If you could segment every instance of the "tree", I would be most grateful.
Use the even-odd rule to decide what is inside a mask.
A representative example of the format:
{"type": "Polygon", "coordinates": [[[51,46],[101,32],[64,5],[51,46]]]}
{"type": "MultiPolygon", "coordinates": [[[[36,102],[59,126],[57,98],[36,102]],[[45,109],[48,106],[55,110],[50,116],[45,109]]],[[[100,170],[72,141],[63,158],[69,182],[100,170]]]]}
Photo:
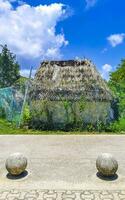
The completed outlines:
{"type": "Polygon", "coordinates": [[[125,59],[123,59],[119,65],[115,72],[113,72],[110,74],[110,78],[109,83],[108,82],[110,88],[111,88],[115,95],[119,100],[119,109],[121,117],[125,116],[125,59]]]}
{"type": "Polygon", "coordinates": [[[16,56],[11,52],[10,51],[7,46],[7,45],[3,46],[2,45],[2,50],[0,54],[0,85],[1,89],[3,87],[7,87],[12,86],[15,82],[16,81],[18,80],[20,76],[19,71],[19,67],[20,69],[19,65],[16,60],[16,56]]]}
{"type": "Polygon", "coordinates": [[[118,67],[115,72],[112,72],[110,76],[110,80],[114,82],[115,83],[120,83],[124,81],[125,83],[125,59],[124,59],[122,61],[121,59],[121,63],[118,65],[118,67]]]}

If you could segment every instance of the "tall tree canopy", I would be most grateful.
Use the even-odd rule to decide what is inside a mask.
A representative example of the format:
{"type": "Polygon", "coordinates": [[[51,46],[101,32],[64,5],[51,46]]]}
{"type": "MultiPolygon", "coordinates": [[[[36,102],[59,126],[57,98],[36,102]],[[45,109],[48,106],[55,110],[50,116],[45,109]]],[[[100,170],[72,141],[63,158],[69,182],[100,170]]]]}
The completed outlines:
{"type": "Polygon", "coordinates": [[[2,50],[0,54],[0,85],[1,89],[3,87],[8,87],[14,84],[14,82],[18,80],[20,76],[19,71],[20,68],[19,65],[16,60],[16,56],[11,52],[10,51],[7,46],[7,45],[3,46],[2,45],[2,50]]]}
{"type": "Polygon", "coordinates": [[[120,82],[125,81],[125,59],[123,59],[114,73],[113,71],[110,76],[112,82],[113,81],[115,83],[122,83],[120,82]]]}

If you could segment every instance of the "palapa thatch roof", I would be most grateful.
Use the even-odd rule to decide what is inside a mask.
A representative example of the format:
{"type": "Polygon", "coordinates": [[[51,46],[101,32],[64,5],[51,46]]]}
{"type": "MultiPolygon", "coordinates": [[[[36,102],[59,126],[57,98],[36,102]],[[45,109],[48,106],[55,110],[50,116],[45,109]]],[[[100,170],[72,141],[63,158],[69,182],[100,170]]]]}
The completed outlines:
{"type": "Polygon", "coordinates": [[[87,100],[108,101],[112,100],[112,95],[106,83],[102,78],[101,76],[92,62],[86,59],[80,61],[76,60],[60,61],[46,61],[42,62],[40,67],[37,72],[35,76],[34,83],[34,91],[32,94],[37,98],[42,99],[47,98],[53,100],[60,100],[60,98],[74,100],[79,100],[82,96],[86,98],[87,100]]]}

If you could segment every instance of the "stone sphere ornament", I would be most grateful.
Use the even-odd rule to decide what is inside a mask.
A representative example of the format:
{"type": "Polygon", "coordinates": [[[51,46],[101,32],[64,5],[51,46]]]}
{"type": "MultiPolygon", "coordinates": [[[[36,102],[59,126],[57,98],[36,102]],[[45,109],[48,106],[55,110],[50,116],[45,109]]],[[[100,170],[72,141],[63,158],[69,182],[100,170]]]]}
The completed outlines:
{"type": "Polygon", "coordinates": [[[107,153],[102,153],[104,154],[100,154],[98,157],[96,161],[96,166],[98,171],[100,175],[107,177],[110,177],[115,175],[117,171],[118,167],[118,163],[117,161],[111,154],[107,153]]]}
{"type": "Polygon", "coordinates": [[[15,153],[11,155],[10,155],[6,161],[6,168],[9,173],[14,176],[17,176],[23,173],[25,170],[27,166],[27,158],[20,153],[15,153]]]}

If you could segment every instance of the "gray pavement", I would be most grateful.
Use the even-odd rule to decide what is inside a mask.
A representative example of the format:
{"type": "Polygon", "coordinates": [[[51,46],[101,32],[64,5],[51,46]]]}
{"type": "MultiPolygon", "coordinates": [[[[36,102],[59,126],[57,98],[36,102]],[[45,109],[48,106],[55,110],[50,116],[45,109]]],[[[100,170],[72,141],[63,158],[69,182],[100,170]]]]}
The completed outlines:
{"type": "Polygon", "coordinates": [[[44,199],[52,200],[57,199],[100,199],[125,199],[125,136],[110,136],[105,135],[89,136],[21,136],[7,136],[0,136],[0,199],[33,199],[44,199]],[[119,167],[117,175],[113,180],[103,180],[96,175],[97,171],[95,166],[95,162],[97,157],[99,153],[103,153],[106,152],[111,153],[115,156],[119,163],[119,167]],[[21,177],[19,179],[15,179],[7,174],[5,167],[5,160],[10,154],[15,152],[20,152],[26,155],[28,159],[28,169],[27,167],[28,174],[26,173],[21,177]],[[40,195],[44,195],[41,198],[40,195]],[[83,195],[89,195],[86,197],[83,195]],[[21,197],[24,195],[26,197],[21,197]]]}

